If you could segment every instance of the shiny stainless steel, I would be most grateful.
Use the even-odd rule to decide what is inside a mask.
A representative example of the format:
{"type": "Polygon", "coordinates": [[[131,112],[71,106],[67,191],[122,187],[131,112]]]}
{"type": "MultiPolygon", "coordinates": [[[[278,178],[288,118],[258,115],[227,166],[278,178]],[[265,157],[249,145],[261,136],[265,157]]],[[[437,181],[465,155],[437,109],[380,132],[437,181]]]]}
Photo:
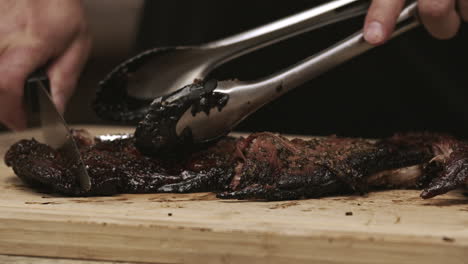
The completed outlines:
{"type": "Polygon", "coordinates": [[[39,113],[44,143],[56,149],[60,149],[67,159],[78,165],[74,171],[79,180],[81,188],[85,191],[89,191],[91,187],[91,182],[83,162],[77,146],[63,117],[57,110],[43,82],[46,80],[46,77],[39,76],[30,78],[27,82],[33,82],[37,84],[37,92],[39,107],[39,113]]]}
{"type": "Polygon", "coordinates": [[[128,80],[128,93],[135,98],[151,99],[168,94],[179,89],[184,86],[192,83],[196,79],[203,79],[214,69],[224,63],[242,55],[274,43],[317,28],[353,17],[365,14],[369,5],[369,1],[357,0],[336,0],[325,4],[248,31],[223,39],[211,42],[200,46],[171,48],[160,53],[139,69],[132,74],[132,78],[128,80]]]}
{"type": "MultiPolygon", "coordinates": [[[[285,93],[332,68],[353,58],[374,47],[367,43],[363,38],[363,32],[360,31],[339,43],[315,55],[308,58],[301,62],[270,77],[254,82],[224,81],[218,82],[218,85],[214,92],[224,93],[229,95],[229,100],[226,106],[220,111],[212,109],[208,116],[203,111],[193,116],[190,109],[184,113],[176,126],[176,131],[179,135],[185,127],[190,127],[195,141],[200,142],[208,141],[228,133],[236,125],[249,115],[264,105],[276,99],[285,93]]],[[[419,23],[416,17],[417,3],[412,3],[402,11],[392,37],[393,38],[418,26],[419,23]]]]}

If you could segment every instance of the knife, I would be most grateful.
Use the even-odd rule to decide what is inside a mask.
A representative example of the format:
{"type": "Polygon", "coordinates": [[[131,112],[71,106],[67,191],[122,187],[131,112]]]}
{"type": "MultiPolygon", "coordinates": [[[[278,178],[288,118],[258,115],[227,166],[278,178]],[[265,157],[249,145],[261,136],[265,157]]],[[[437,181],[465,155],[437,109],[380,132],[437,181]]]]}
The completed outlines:
{"type": "Polygon", "coordinates": [[[78,180],[83,191],[89,191],[91,188],[91,182],[85,166],[82,160],[79,150],[70,130],[63,117],[58,111],[49,94],[49,80],[44,70],[39,70],[30,76],[26,82],[25,96],[28,100],[27,104],[29,112],[28,119],[33,120],[31,115],[38,114],[38,119],[43,136],[44,143],[54,148],[59,150],[70,164],[77,164],[72,169],[78,180]]]}

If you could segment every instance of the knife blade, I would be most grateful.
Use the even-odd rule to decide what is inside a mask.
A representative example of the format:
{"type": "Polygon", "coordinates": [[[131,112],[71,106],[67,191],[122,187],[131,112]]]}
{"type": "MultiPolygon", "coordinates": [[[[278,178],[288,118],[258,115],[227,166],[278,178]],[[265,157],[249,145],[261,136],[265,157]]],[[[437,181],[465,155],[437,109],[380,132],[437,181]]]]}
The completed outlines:
{"type": "Polygon", "coordinates": [[[62,115],[58,111],[49,93],[47,83],[49,83],[47,75],[41,71],[38,72],[29,77],[26,83],[27,94],[31,97],[37,97],[29,99],[30,107],[36,108],[33,112],[38,112],[38,117],[43,137],[44,143],[60,151],[68,162],[73,165],[72,169],[77,178],[81,188],[84,191],[89,191],[91,188],[91,182],[82,159],[76,143],[66,122],[62,115]]]}

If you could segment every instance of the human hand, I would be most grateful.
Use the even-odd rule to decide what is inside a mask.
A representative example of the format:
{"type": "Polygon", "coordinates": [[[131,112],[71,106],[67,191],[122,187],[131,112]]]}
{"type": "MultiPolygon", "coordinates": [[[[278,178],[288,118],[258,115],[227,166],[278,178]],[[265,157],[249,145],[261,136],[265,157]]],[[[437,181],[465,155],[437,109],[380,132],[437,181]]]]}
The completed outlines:
{"type": "MultiPolygon", "coordinates": [[[[441,39],[448,39],[455,36],[460,26],[461,20],[468,21],[468,0],[418,0],[419,15],[422,23],[429,33],[436,38],[441,39]]],[[[405,0],[373,0],[366,18],[364,28],[364,37],[369,44],[378,45],[387,41],[393,32],[396,21],[405,3],[405,0]]]]}
{"type": "Polygon", "coordinates": [[[59,111],[63,112],[67,101],[73,92],[75,86],[89,53],[91,45],[91,38],[89,33],[81,0],[0,0],[0,71],[1,75],[0,82],[0,122],[4,124],[11,129],[18,130],[25,128],[25,113],[22,100],[25,79],[41,66],[48,65],[47,72],[50,81],[52,98],[59,111]]]}

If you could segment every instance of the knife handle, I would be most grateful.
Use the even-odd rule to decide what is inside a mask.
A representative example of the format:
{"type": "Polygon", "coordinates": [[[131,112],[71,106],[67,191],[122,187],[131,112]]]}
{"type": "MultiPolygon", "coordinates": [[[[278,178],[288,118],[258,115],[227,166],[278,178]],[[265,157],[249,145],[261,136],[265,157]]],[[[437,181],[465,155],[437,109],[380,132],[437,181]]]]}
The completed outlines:
{"type": "Polygon", "coordinates": [[[26,80],[24,86],[23,104],[24,104],[26,112],[26,120],[28,128],[39,127],[41,126],[39,100],[38,89],[40,89],[38,82],[42,82],[50,94],[50,86],[49,79],[46,73],[46,67],[41,67],[31,74],[29,76],[26,80]]]}

